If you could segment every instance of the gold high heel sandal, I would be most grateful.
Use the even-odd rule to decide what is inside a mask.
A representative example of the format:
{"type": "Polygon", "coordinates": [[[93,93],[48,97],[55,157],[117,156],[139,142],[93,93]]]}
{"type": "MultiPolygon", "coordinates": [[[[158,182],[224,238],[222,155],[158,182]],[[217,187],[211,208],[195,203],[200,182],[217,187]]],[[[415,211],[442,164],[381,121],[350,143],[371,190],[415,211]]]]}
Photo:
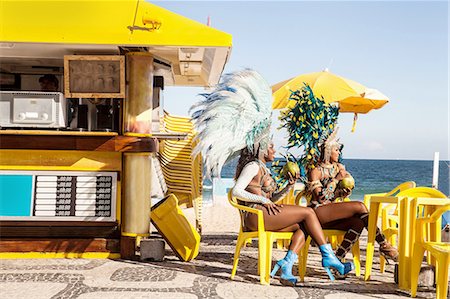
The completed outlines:
{"type": "Polygon", "coordinates": [[[397,249],[387,242],[381,244],[379,248],[380,255],[382,255],[385,259],[388,264],[389,264],[389,259],[390,259],[395,262],[398,262],[398,259],[399,253],[397,249]]]}

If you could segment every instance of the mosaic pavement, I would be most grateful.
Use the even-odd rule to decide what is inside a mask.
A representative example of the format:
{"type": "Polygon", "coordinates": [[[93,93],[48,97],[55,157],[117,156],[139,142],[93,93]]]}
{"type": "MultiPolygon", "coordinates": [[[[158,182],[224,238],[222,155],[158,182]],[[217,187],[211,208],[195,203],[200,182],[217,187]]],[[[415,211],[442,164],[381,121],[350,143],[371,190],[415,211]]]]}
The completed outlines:
{"type": "MultiPolygon", "coordinates": [[[[203,236],[199,256],[193,261],[186,263],[179,261],[167,247],[165,262],[150,262],[97,259],[42,259],[0,260],[0,298],[56,298],[82,298],[86,299],[103,298],[266,298],[395,298],[409,298],[409,294],[398,290],[393,280],[393,266],[388,264],[386,274],[380,275],[376,258],[371,281],[367,283],[353,275],[342,281],[330,282],[324,270],[320,266],[320,255],[317,248],[312,248],[308,260],[307,276],[305,282],[294,288],[281,286],[277,279],[272,279],[271,286],[261,286],[257,274],[257,248],[253,246],[242,250],[237,274],[233,282],[229,278],[236,239],[236,234],[208,234],[203,236]]],[[[434,289],[421,289],[418,298],[434,298],[435,294],[434,289]]],[[[274,261],[284,256],[284,251],[274,249],[274,261]]],[[[366,254],[362,248],[362,258],[366,254]]]]}

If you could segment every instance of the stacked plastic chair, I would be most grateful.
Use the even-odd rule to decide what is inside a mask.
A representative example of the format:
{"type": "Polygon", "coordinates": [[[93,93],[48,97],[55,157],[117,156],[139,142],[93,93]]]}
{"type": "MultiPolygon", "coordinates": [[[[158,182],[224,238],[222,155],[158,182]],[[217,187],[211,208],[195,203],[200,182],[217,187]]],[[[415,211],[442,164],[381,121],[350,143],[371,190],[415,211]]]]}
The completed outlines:
{"type": "Polygon", "coordinates": [[[171,115],[165,111],[163,122],[163,131],[167,133],[187,133],[186,139],[178,140],[165,140],[160,143],[159,156],[162,169],[169,193],[173,193],[177,198],[180,205],[182,206],[195,208],[196,222],[197,231],[201,232],[202,224],[202,159],[200,154],[193,159],[192,152],[195,145],[193,140],[195,133],[190,118],[171,115]]]}

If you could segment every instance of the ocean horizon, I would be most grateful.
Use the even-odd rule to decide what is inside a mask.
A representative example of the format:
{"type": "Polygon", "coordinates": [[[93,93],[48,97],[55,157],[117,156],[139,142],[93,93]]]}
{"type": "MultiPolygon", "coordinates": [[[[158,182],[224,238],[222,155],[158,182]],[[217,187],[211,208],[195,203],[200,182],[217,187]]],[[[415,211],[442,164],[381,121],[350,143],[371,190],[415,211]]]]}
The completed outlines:
{"type": "MultiPolygon", "coordinates": [[[[431,187],[433,175],[433,160],[427,160],[374,159],[348,159],[343,159],[343,163],[354,178],[356,183],[352,195],[349,197],[354,200],[363,200],[364,194],[386,192],[391,190],[401,183],[408,181],[414,181],[417,186],[422,186],[431,187]]],[[[212,191],[216,195],[225,196],[228,189],[234,185],[233,179],[237,163],[237,158],[224,166],[221,173],[221,180],[216,180],[221,186],[215,190],[211,190],[212,182],[208,180],[204,180],[204,201],[212,200],[212,191]]],[[[450,181],[450,162],[446,160],[439,160],[439,168],[438,189],[449,197],[450,181]]],[[[283,159],[278,157],[276,160],[283,159]]],[[[271,163],[268,163],[269,169],[271,163]]]]}

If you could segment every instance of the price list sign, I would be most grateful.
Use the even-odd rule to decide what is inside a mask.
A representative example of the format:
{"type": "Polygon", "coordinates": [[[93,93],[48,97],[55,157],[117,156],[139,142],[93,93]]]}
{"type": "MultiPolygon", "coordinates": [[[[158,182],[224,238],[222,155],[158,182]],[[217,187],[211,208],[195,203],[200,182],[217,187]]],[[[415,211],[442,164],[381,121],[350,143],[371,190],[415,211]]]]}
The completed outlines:
{"type": "Polygon", "coordinates": [[[77,177],[76,186],[75,215],[76,216],[84,216],[109,217],[111,214],[111,203],[112,177],[108,176],[99,176],[97,177],[77,177]]]}
{"type": "Polygon", "coordinates": [[[34,216],[71,216],[71,212],[73,200],[72,199],[73,179],[76,177],[68,176],[37,176],[35,182],[34,216]]]}
{"type": "Polygon", "coordinates": [[[115,175],[36,175],[34,191],[34,197],[33,216],[46,216],[79,217],[83,218],[90,217],[109,217],[113,216],[113,202],[116,180],[115,175]]]}

